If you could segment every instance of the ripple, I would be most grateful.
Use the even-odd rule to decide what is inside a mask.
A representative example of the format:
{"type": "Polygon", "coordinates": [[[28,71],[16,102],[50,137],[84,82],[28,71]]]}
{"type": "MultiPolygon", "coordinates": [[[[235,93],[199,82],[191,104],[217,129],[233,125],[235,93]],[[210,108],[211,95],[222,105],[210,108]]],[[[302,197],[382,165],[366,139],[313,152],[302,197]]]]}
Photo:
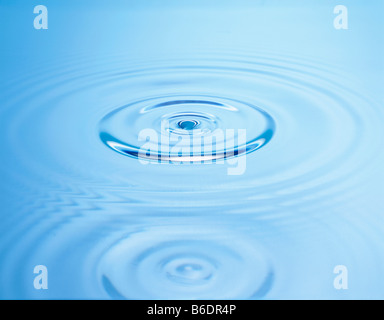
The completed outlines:
{"type": "MultiPolygon", "coordinates": [[[[4,196],[9,211],[0,227],[5,236],[0,252],[7,265],[1,267],[4,285],[2,291],[17,298],[20,291],[27,298],[40,296],[33,288],[22,291],[26,283],[16,277],[7,278],[7,274],[24,274],[29,279],[31,266],[45,261],[65,276],[56,289],[52,286],[46,295],[53,298],[72,297],[74,292],[80,297],[157,298],[245,298],[282,297],[281,287],[293,295],[307,293],[309,283],[314,283],[325,298],[338,295],[331,290],[323,271],[357,252],[365,252],[353,261],[363,275],[366,260],[380,270],[382,259],[379,252],[380,236],[382,222],[376,217],[382,162],[383,115],[381,106],[347,75],[318,61],[306,61],[298,57],[275,56],[261,53],[256,56],[187,57],[181,60],[133,61],[120,57],[90,61],[71,58],[63,65],[54,62],[54,70],[36,65],[36,73],[13,81],[0,94],[5,97],[0,119],[1,141],[4,154],[1,170],[9,197],[4,196]],[[181,140],[192,135],[208,136],[218,129],[247,129],[247,140],[242,144],[237,143],[236,138],[221,140],[225,146],[211,154],[220,157],[247,155],[247,170],[243,176],[229,178],[221,166],[188,166],[200,153],[192,151],[186,159],[174,152],[173,162],[183,161],[183,165],[144,166],[138,161],[138,134],[143,129],[151,129],[160,137],[167,135],[181,140]],[[267,249],[244,237],[260,226],[260,221],[270,221],[272,225],[285,226],[280,231],[265,226],[270,241],[267,249]],[[189,231],[187,217],[216,225],[218,221],[233,226],[223,234],[197,226],[189,231]],[[356,227],[347,237],[337,238],[339,230],[327,231],[318,224],[331,216],[333,226],[356,227]],[[142,217],[149,218],[140,231],[121,237],[142,217]],[[124,231],[112,227],[119,216],[129,219],[124,231]],[[152,227],[155,218],[165,218],[164,227],[152,227]],[[89,255],[95,246],[103,252],[102,260],[97,259],[99,252],[89,255]],[[178,229],[167,226],[176,218],[180,219],[178,229]],[[309,251],[314,253],[314,263],[305,260],[309,251]],[[78,261],[84,274],[74,268],[73,261],[78,261]],[[314,281],[312,269],[321,276],[314,281]],[[354,218],[341,220],[340,213],[354,218]],[[296,240],[288,245],[287,235],[296,240]],[[300,272],[310,270],[306,279],[300,272]],[[160,126],[165,119],[170,126],[160,126]],[[343,251],[343,245],[349,248],[349,253],[343,251]],[[97,275],[89,276],[96,267],[97,275]],[[365,221],[367,228],[358,228],[365,221]]],[[[362,279],[358,290],[366,292],[366,284],[362,279]]],[[[155,154],[154,162],[164,159],[162,154],[155,154]]],[[[380,296],[380,289],[373,284],[371,288],[380,296]]]]}
{"type": "MultiPolygon", "coordinates": [[[[67,61],[63,68],[56,64],[54,70],[46,70],[41,77],[19,85],[28,88],[21,96],[15,96],[4,108],[2,126],[10,138],[3,143],[11,155],[6,165],[25,168],[19,179],[24,180],[30,177],[51,177],[49,183],[63,182],[66,189],[75,189],[79,177],[86,181],[85,192],[101,194],[100,198],[107,201],[110,197],[107,191],[126,190],[125,194],[130,193],[129,202],[158,207],[181,206],[214,206],[250,202],[248,207],[234,206],[232,210],[255,213],[269,214],[277,208],[295,206],[307,199],[309,206],[328,198],[330,186],[337,193],[347,195],[364,175],[381,144],[378,138],[383,116],[377,103],[373,101],[352,81],[338,69],[323,65],[318,61],[307,61],[298,57],[278,56],[260,53],[256,56],[224,56],[139,62],[113,56],[106,65],[101,61],[67,61]],[[178,138],[201,135],[209,137],[217,129],[247,129],[247,140],[245,144],[236,144],[236,139],[224,139],[231,147],[218,143],[216,150],[208,149],[208,155],[215,159],[247,153],[247,166],[245,175],[229,181],[222,166],[196,166],[193,171],[187,166],[148,167],[125,157],[116,158],[121,154],[136,158],[140,155],[137,135],[144,128],[153,130],[160,138],[157,148],[161,151],[161,138],[166,134],[178,138]],[[15,105],[23,105],[23,113],[12,114],[15,105]],[[161,120],[169,120],[169,127],[162,131],[161,120]],[[184,123],[194,123],[192,130],[180,127],[184,123]],[[114,157],[105,145],[117,152],[114,157]],[[207,183],[200,183],[204,175],[207,183]],[[355,182],[349,183],[352,176],[355,182]],[[214,200],[219,196],[222,201],[214,200]]],[[[173,163],[199,163],[201,152],[191,149],[187,155],[176,151],[172,155],[173,163]]],[[[148,160],[161,161],[171,154],[153,153],[148,160]]],[[[182,140],[174,143],[183,151],[185,146],[182,140]]]]}
{"type": "Polygon", "coordinates": [[[275,125],[271,116],[261,109],[253,105],[238,101],[221,97],[199,96],[167,96],[137,101],[112,111],[101,120],[100,129],[100,137],[105,144],[112,149],[122,154],[137,158],[142,158],[159,161],[182,162],[191,162],[221,159],[252,152],[267,144],[273,136],[275,125]],[[139,141],[143,141],[147,137],[151,138],[143,151],[139,141]]]}
{"type": "Polygon", "coordinates": [[[267,255],[262,247],[247,242],[238,235],[234,235],[228,232],[220,235],[213,229],[180,226],[179,228],[167,227],[156,227],[120,240],[105,253],[100,262],[99,269],[99,276],[106,291],[113,297],[156,299],[250,299],[260,298],[268,292],[273,282],[273,272],[267,255]]]}

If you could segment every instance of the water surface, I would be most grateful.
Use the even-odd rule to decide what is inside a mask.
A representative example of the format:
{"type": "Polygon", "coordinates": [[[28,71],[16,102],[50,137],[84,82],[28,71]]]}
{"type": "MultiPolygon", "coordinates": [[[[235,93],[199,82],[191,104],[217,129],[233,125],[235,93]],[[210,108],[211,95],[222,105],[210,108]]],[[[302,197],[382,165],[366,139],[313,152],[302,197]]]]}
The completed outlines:
{"type": "Polygon", "coordinates": [[[45,1],[49,14],[49,30],[34,30],[33,25],[33,7],[22,1],[1,1],[0,6],[1,35],[0,134],[1,159],[0,298],[7,299],[330,299],[383,298],[384,232],[383,207],[383,44],[382,1],[348,3],[349,30],[335,30],[333,25],[335,1],[290,1],[277,1],[161,1],[81,1],[45,1]],[[203,162],[198,151],[193,151],[182,161],[162,161],[160,152],[147,166],[138,160],[138,134],[143,128],[172,136],[209,135],[216,129],[247,129],[247,139],[242,144],[226,139],[215,152],[216,161],[203,162]],[[49,273],[49,290],[34,290],[33,267],[45,264],[49,273]],[[349,290],[337,290],[333,287],[335,265],[348,267],[349,290]],[[228,171],[239,157],[246,157],[246,171],[239,175],[229,175],[228,171]],[[170,126],[162,132],[161,120],[167,120],[170,126]]]}

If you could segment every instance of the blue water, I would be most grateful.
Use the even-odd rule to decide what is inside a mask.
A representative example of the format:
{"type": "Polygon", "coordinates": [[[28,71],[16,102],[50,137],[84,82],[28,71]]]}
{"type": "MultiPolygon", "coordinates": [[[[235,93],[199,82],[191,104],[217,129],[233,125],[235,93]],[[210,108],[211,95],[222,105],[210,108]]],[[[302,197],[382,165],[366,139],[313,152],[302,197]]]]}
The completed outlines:
{"type": "Polygon", "coordinates": [[[170,1],[102,1],[46,0],[41,3],[48,8],[48,30],[34,30],[34,5],[20,0],[0,0],[0,124],[1,170],[0,253],[0,299],[384,299],[384,293],[384,147],[384,94],[383,1],[345,1],[348,11],[348,30],[336,30],[333,25],[335,5],[343,4],[332,0],[244,1],[170,1]],[[199,149],[188,150],[187,155],[169,151],[165,162],[161,142],[146,164],[141,162],[139,132],[147,128],[162,136],[167,134],[177,140],[195,134],[206,137],[216,130],[235,130],[234,136],[217,138],[214,150],[207,159],[199,149]],[[48,289],[34,289],[35,265],[45,265],[48,271],[48,289]],[[348,289],[336,290],[334,267],[343,264],[348,270],[348,289]],[[228,174],[235,165],[246,158],[246,169],[240,174],[228,174]],[[241,128],[246,130],[246,140],[235,134],[241,128]],[[168,121],[169,127],[161,127],[162,120],[168,121]]]}

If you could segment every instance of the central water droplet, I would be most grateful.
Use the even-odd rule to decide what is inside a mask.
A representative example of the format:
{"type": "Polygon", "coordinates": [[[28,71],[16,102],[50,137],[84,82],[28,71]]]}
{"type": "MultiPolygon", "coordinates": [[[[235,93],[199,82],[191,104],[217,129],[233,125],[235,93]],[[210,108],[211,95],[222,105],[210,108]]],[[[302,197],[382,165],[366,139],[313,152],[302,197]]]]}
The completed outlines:
{"type": "Polygon", "coordinates": [[[178,125],[181,129],[188,130],[192,130],[198,123],[197,121],[193,120],[183,120],[179,122],[178,121],[178,125]]]}

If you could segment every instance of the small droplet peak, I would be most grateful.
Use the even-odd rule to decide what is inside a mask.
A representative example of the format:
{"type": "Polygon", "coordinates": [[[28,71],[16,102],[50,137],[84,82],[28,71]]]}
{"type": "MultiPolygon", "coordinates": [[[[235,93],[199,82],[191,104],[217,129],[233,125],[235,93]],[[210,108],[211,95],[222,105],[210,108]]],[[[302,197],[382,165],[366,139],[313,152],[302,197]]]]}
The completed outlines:
{"type": "Polygon", "coordinates": [[[181,129],[186,130],[191,130],[195,128],[198,124],[198,122],[194,120],[183,120],[179,122],[178,121],[178,125],[181,129]]]}

